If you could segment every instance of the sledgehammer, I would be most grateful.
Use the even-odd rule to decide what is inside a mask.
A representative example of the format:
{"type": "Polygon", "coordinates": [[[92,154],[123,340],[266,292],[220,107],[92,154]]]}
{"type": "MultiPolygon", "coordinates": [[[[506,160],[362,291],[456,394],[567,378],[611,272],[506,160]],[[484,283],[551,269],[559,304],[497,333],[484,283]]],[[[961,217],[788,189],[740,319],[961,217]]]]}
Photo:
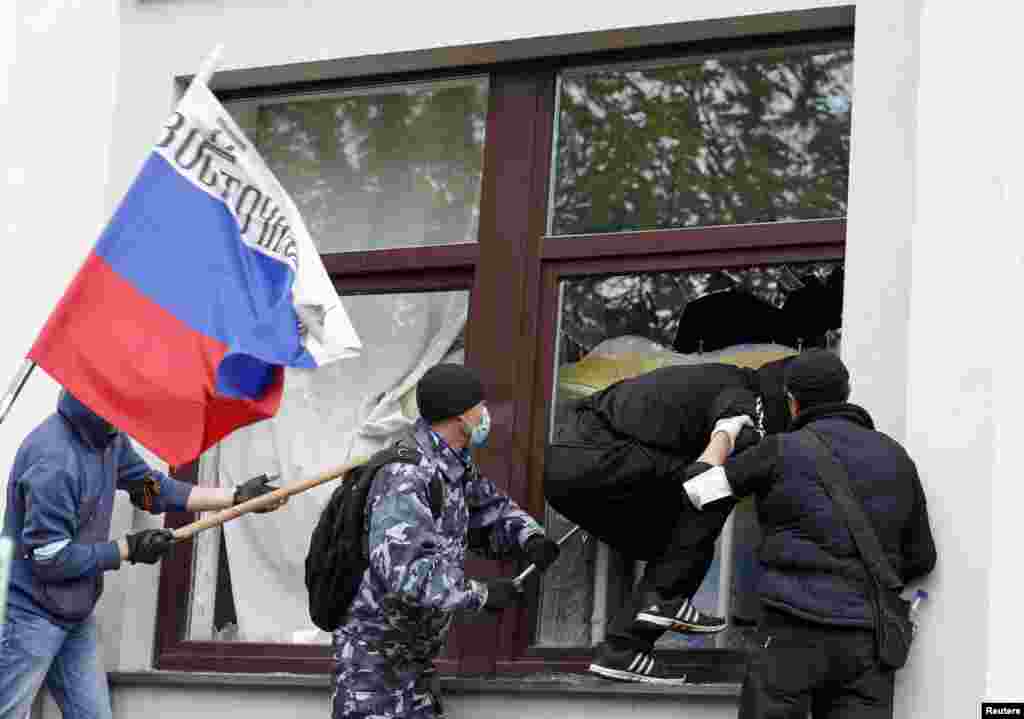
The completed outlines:
{"type": "MultiPolygon", "coordinates": [[[[522,583],[537,570],[536,564],[531,564],[513,579],[513,584],[522,592],[522,583]]],[[[566,541],[580,530],[580,526],[576,525],[560,538],[557,542],[558,547],[563,545],[566,541]]]]}

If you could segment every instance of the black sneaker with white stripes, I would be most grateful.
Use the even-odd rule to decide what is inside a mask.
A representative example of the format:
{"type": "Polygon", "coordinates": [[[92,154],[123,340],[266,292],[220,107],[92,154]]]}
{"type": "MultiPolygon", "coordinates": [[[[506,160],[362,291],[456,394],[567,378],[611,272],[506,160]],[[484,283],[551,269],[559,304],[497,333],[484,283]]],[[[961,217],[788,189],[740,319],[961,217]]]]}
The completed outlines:
{"type": "Polygon", "coordinates": [[[648,652],[638,651],[632,649],[616,650],[604,643],[599,648],[593,662],[589,667],[589,671],[603,677],[615,680],[667,685],[684,685],[687,676],[669,673],[661,661],[648,652]]]}
{"type": "Polygon", "coordinates": [[[721,631],[727,628],[727,622],[722,618],[703,613],[691,604],[687,598],[673,601],[657,600],[646,605],[636,616],[636,621],[645,624],[659,626],[676,632],[687,633],[713,633],[721,631]]]}

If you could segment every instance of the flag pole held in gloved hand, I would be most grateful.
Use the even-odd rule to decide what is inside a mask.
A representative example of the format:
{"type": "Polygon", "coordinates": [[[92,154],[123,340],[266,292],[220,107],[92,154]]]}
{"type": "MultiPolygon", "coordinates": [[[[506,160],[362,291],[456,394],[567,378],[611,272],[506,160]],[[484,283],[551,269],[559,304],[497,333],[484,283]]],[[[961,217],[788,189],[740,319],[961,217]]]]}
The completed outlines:
{"type": "Polygon", "coordinates": [[[273,507],[289,497],[343,476],[356,467],[366,463],[366,459],[360,459],[325,471],[314,477],[293,482],[260,496],[206,516],[185,526],[173,530],[174,541],[183,541],[192,537],[198,532],[218,526],[248,513],[273,507]]]}

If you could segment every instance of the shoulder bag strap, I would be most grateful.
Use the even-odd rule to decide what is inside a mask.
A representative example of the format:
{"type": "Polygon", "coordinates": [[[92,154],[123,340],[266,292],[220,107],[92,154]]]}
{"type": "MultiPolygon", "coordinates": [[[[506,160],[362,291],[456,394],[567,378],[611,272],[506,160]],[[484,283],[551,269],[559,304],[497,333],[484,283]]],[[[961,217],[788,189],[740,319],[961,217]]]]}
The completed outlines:
{"type": "Polygon", "coordinates": [[[819,433],[807,428],[794,433],[802,445],[814,453],[818,477],[837,510],[848,526],[862,560],[868,569],[882,585],[896,591],[902,590],[903,583],[892,568],[881,545],[876,532],[864,511],[862,504],[852,492],[846,469],[834,454],[826,439],[819,433]]]}

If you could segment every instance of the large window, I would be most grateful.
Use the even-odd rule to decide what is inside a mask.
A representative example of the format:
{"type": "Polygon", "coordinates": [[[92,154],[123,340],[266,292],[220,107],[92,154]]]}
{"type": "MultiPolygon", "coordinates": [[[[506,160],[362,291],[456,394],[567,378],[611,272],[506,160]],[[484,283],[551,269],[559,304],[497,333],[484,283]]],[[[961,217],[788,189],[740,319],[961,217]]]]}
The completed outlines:
{"type": "Polygon", "coordinates": [[[852,79],[852,52],[848,47],[736,53],[694,60],[572,70],[559,76],[558,118],[550,232],[555,235],[843,217],[846,209],[852,79]]]}
{"type": "MultiPolygon", "coordinates": [[[[315,375],[288,375],[280,416],[232,435],[178,475],[206,484],[230,484],[264,472],[292,480],[377,448],[415,416],[412,391],[421,372],[438,361],[465,361],[483,373],[493,419],[492,442],[477,456],[484,472],[558,535],[567,522],[546,507],[542,484],[544,448],[567,403],[615,380],[670,362],[728,361],[755,363],[770,354],[836,344],[842,334],[837,314],[812,326],[797,311],[841,293],[852,73],[851,36],[844,31],[808,38],[654,49],[628,57],[576,57],[455,72],[446,77],[410,77],[223,98],[299,205],[367,349],[360,361],[315,375]],[[781,319],[766,336],[764,321],[746,323],[759,331],[725,339],[702,319],[726,293],[752,297],[781,319]]],[[[327,671],[328,641],[308,620],[300,568],[323,495],[295,498],[285,510],[200,535],[162,568],[157,664],[163,668],[239,671],[327,671]]],[[[596,541],[571,541],[526,608],[468,619],[455,629],[440,665],[442,672],[483,674],[582,671],[642,566],[596,541]]],[[[757,531],[749,503],[735,511],[696,603],[729,616],[737,627],[715,638],[666,640],[666,650],[691,667],[690,677],[721,680],[722,655],[742,662],[747,627],[756,614],[751,592],[757,531]]],[[[466,570],[476,577],[512,575],[518,566],[471,558],[466,570]]],[[[168,518],[173,526],[194,518],[182,513],[168,518]]]]}
{"type": "Polygon", "coordinates": [[[228,108],[261,151],[269,165],[296,202],[320,250],[325,253],[476,242],[487,101],[487,78],[456,80],[234,102],[228,108]]]}
{"type": "MultiPolygon", "coordinates": [[[[238,430],[205,454],[199,462],[199,484],[235,486],[256,475],[279,476],[282,482],[294,481],[380,450],[416,418],[415,383],[426,370],[439,362],[464,362],[463,336],[468,310],[468,291],[448,291],[347,296],[345,306],[365,347],[358,360],[328,365],[314,373],[288,373],[282,405],[275,418],[238,430]]],[[[246,516],[198,536],[194,546],[194,578],[185,637],[190,640],[302,643],[329,643],[331,637],[314,627],[306,609],[304,563],[310,532],[335,485],[325,483],[271,514],[246,516]]]]}
{"type": "MultiPolygon", "coordinates": [[[[632,273],[564,278],[559,283],[559,320],[555,348],[556,375],[551,400],[550,437],[556,437],[573,403],[616,382],[664,366],[721,362],[754,368],[812,346],[837,349],[841,337],[842,271],[837,261],[730,267],[713,270],[632,273]]],[[[569,547],[566,556],[545,574],[535,638],[535,647],[585,647],[602,641],[608,620],[624,606],[634,580],[642,570],[642,563],[600,544],[583,542],[569,547]]],[[[730,628],[718,635],[666,635],[657,646],[670,649],[715,648],[743,648],[759,615],[754,589],[757,569],[755,554],[759,534],[751,500],[739,504],[720,541],[717,556],[693,602],[704,611],[731,619],[730,628]]],[[[549,507],[546,524],[557,531],[573,526],[549,507]]]]}

